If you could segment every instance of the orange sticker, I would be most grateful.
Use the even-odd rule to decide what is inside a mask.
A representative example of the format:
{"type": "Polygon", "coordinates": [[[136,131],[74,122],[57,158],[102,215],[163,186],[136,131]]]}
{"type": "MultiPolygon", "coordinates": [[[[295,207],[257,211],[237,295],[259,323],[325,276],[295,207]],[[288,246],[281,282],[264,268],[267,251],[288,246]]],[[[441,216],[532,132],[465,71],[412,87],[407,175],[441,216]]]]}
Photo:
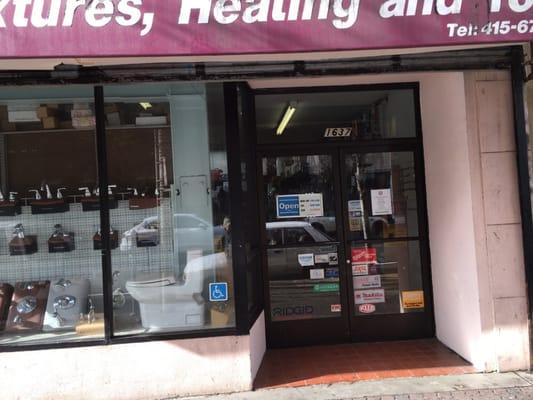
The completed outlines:
{"type": "Polygon", "coordinates": [[[402,305],[405,310],[411,309],[420,309],[425,307],[424,298],[424,291],[402,291],[402,305]]]}

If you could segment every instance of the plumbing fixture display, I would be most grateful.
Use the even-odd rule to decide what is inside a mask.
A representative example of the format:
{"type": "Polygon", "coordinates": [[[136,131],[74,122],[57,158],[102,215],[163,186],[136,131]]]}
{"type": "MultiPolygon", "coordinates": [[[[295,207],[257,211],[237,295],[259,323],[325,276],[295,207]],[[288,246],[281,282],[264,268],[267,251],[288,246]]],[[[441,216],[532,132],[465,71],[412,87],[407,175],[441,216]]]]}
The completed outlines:
{"type": "Polygon", "coordinates": [[[155,219],[141,226],[136,229],[136,243],[137,247],[154,247],[159,245],[160,241],[159,220],[155,219]]]}
{"type": "Polygon", "coordinates": [[[88,313],[88,296],[90,287],[90,283],[88,279],[76,280],[59,279],[61,280],[51,283],[46,309],[43,327],[43,331],[66,330],[72,330],[79,324],[80,316],[88,313]]]}
{"type": "MultiPolygon", "coordinates": [[[[111,230],[110,233],[110,241],[111,249],[117,249],[119,246],[119,231],[117,230],[111,230]]],[[[93,239],[93,246],[94,250],[102,250],[102,240],[101,231],[99,230],[94,234],[93,239]]]]}
{"type": "MultiPolygon", "coordinates": [[[[80,201],[82,205],[82,209],[84,212],[95,211],[100,211],[100,200],[99,191],[96,187],[92,194],[88,187],[82,187],[77,190],[84,192],[84,195],[80,201]]],[[[118,199],[114,195],[113,190],[118,186],[114,185],[110,185],[108,188],[109,209],[118,209],[118,199]]]]}
{"type": "Polygon", "coordinates": [[[137,188],[128,188],[128,190],[133,190],[133,196],[129,200],[129,210],[138,210],[155,208],[160,206],[160,201],[159,197],[155,194],[152,196],[148,196],[144,191],[139,197],[137,188]]]}
{"type": "Polygon", "coordinates": [[[14,227],[13,236],[12,240],[9,243],[9,252],[11,256],[18,256],[34,254],[38,251],[37,236],[33,235],[25,235],[23,224],[19,224],[14,227]]]}
{"type": "Polygon", "coordinates": [[[21,207],[20,203],[16,197],[17,192],[9,192],[9,199],[5,199],[3,194],[0,190],[0,216],[15,216],[21,214],[21,207]]]}
{"type": "Polygon", "coordinates": [[[42,281],[38,282],[20,282],[15,284],[14,291],[8,315],[5,331],[9,333],[16,333],[28,331],[37,332],[42,330],[44,318],[50,286],[50,281],[42,281]]]}
{"type": "Polygon", "coordinates": [[[4,330],[8,315],[10,304],[14,289],[11,285],[7,284],[0,284],[0,331],[4,330]]]}
{"type": "Polygon", "coordinates": [[[75,247],[74,232],[65,232],[61,224],[56,224],[54,227],[55,231],[49,239],[48,242],[49,253],[62,253],[74,251],[75,247]]]}
{"type": "Polygon", "coordinates": [[[48,184],[43,183],[40,189],[41,190],[35,189],[28,191],[35,194],[35,198],[30,202],[31,210],[32,214],[44,214],[61,213],[68,212],[70,208],[69,204],[63,197],[62,192],[66,188],[59,188],[57,191],[57,195],[61,197],[54,198],[51,188],[48,184]],[[45,193],[45,197],[44,199],[42,193],[45,193]]]}

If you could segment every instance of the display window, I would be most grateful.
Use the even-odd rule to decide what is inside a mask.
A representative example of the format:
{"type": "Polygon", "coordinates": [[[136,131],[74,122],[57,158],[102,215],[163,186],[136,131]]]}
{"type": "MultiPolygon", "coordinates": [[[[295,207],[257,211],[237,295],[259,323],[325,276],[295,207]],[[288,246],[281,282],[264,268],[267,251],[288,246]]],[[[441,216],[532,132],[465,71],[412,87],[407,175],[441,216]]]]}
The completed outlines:
{"type": "Polygon", "coordinates": [[[6,88],[0,100],[0,346],[33,345],[101,340],[110,336],[129,336],[235,327],[233,284],[231,220],[222,85],[146,85],[106,86],[102,105],[95,107],[93,87],[83,86],[56,88],[6,88]],[[107,156],[103,161],[97,143],[104,143],[107,156]],[[97,132],[98,122],[105,123],[105,131],[97,132]],[[103,280],[107,268],[112,280],[103,280]],[[105,235],[102,226],[110,227],[105,235]],[[110,249],[110,257],[103,256],[110,249]],[[107,203],[106,213],[101,209],[107,203]]]}

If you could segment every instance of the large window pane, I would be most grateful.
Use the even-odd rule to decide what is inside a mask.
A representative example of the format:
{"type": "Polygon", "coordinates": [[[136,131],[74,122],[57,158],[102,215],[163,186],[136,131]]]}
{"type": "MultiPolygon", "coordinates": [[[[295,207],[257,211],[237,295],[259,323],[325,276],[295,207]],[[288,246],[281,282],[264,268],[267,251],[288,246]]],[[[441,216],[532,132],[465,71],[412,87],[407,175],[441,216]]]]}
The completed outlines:
{"type": "Polygon", "coordinates": [[[50,88],[6,88],[0,102],[0,230],[0,345],[18,345],[102,339],[104,334],[101,255],[98,238],[100,216],[98,212],[99,196],[95,188],[98,182],[94,127],[95,123],[92,87],[71,87],[62,89],[50,88]]]}
{"type": "Polygon", "coordinates": [[[351,141],[365,139],[407,138],[416,136],[414,91],[409,89],[345,91],[311,93],[270,94],[256,96],[256,112],[258,139],[258,144],[293,143],[315,143],[337,141],[351,141]],[[338,128],[327,138],[326,131],[333,128],[338,128]],[[348,131],[339,129],[348,127],[348,131]]]}
{"type": "Polygon", "coordinates": [[[413,152],[395,152],[393,153],[378,153],[350,154],[345,158],[346,178],[345,183],[348,197],[347,210],[349,231],[348,238],[354,240],[359,240],[414,237],[418,237],[418,214],[414,157],[413,152]]]}
{"type": "Polygon", "coordinates": [[[355,309],[356,316],[382,314],[395,314],[417,312],[423,312],[425,308],[425,295],[423,287],[420,254],[420,246],[418,241],[411,241],[407,242],[388,242],[370,245],[351,243],[351,255],[355,309]]]}
{"type": "Polygon", "coordinates": [[[113,207],[111,214],[112,233],[116,240],[112,254],[115,334],[119,335],[229,327],[235,324],[233,298],[230,205],[224,127],[223,96],[221,86],[183,86],[183,93],[178,86],[166,87],[153,85],[141,85],[132,87],[106,87],[106,116],[110,191],[113,207]]]}

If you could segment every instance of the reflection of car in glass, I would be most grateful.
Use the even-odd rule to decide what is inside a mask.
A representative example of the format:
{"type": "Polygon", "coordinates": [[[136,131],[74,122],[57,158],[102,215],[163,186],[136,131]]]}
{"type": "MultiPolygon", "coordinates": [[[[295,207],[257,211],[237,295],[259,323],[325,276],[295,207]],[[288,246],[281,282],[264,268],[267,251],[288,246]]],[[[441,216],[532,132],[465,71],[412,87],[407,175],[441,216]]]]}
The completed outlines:
{"type": "MultiPolygon", "coordinates": [[[[370,226],[370,234],[374,237],[383,237],[387,236],[389,225],[393,225],[398,222],[391,216],[368,216],[368,222],[370,226]]],[[[325,217],[311,217],[306,220],[316,229],[329,235],[336,235],[336,218],[334,217],[323,216],[325,217]]]]}
{"type": "MultiPolygon", "coordinates": [[[[173,228],[174,232],[174,245],[177,246],[180,252],[186,252],[189,250],[201,250],[205,253],[211,253],[215,250],[214,246],[220,239],[223,235],[223,228],[220,226],[213,226],[206,221],[193,214],[174,214],[173,228]]],[[[144,219],[143,221],[124,233],[122,239],[120,248],[123,250],[128,250],[135,246],[142,247],[159,244],[159,216],[153,216],[144,219]]]]}
{"type": "Polygon", "coordinates": [[[309,279],[309,272],[299,264],[298,256],[304,254],[322,254],[337,253],[337,246],[334,244],[327,244],[333,241],[329,236],[313,227],[310,223],[299,221],[285,221],[281,222],[271,222],[266,224],[267,241],[268,249],[268,260],[269,276],[271,280],[290,279],[309,279]],[[324,243],[324,246],[316,246],[317,243],[324,243]]]}

